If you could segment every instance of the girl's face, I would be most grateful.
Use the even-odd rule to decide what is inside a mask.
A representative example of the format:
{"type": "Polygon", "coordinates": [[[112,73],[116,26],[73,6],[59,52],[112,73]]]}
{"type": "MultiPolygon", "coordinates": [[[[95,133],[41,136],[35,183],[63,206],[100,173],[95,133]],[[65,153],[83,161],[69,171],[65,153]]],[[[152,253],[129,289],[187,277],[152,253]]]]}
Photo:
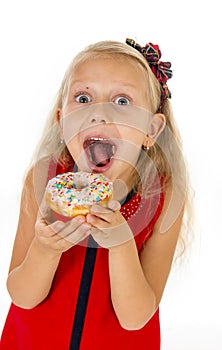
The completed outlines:
{"type": "Polygon", "coordinates": [[[62,136],[79,170],[104,173],[111,180],[120,179],[129,185],[137,161],[143,144],[147,144],[147,129],[151,119],[149,111],[149,107],[147,93],[147,80],[142,70],[138,68],[133,60],[128,60],[113,58],[103,58],[99,57],[88,60],[82,63],[75,69],[69,82],[67,94],[64,101],[62,109],[58,111],[59,118],[62,136]]]}

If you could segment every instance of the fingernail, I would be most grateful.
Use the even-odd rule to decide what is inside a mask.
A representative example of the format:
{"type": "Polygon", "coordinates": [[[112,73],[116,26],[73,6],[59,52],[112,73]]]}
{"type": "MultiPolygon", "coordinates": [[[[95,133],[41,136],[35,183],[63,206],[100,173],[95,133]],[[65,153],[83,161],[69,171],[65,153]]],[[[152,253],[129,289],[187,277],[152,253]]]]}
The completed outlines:
{"type": "Polygon", "coordinates": [[[108,205],[111,210],[116,211],[120,209],[121,207],[120,203],[117,201],[111,200],[108,205]]]}
{"type": "Polygon", "coordinates": [[[95,205],[94,204],[91,208],[92,213],[93,212],[97,212],[101,210],[101,208],[95,205]]]}
{"type": "Polygon", "coordinates": [[[88,221],[86,222],[91,222],[92,216],[93,215],[87,214],[86,220],[88,221]]]}
{"type": "Polygon", "coordinates": [[[81,217],[82,216],[78,216],[73,219],[76,220],[81,223],[85,222],[85,218],[81,217]]]}

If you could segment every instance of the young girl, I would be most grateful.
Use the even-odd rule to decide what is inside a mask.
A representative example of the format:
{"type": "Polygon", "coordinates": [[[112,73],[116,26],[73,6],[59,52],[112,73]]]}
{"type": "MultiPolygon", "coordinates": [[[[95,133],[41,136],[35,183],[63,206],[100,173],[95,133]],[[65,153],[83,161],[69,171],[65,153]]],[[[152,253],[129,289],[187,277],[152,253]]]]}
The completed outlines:
{"type": "Polygon", "coordinates": [[[100,42],[88,47],[76,56],[66,73],[44,134],[32,165],[27,174],[22,195],[20,215],[7,284],[12,302],[2,335],[0,350],[22,350],[79,349],[83,350],[144,349],[160,350],[159,305],[170,270],[176,247],[182,236],[181,229],[186,207],[186,172],[181,151],[179,135],[173,119],[169,101],[170,95],[166,82],[171,76],[170,63],[159,62],[161,54],[157,45],[148,44],[143,48],[128,38],[125,44],[109,41],[100,42]],[[44,195],[46,184],[50,178],[69,171],[81,171],[102,173],[114,183],[114,193],[106,208],[94,204],[86,216],[78,216],[67,222],[52,212],[45,203],[44,195]]]}

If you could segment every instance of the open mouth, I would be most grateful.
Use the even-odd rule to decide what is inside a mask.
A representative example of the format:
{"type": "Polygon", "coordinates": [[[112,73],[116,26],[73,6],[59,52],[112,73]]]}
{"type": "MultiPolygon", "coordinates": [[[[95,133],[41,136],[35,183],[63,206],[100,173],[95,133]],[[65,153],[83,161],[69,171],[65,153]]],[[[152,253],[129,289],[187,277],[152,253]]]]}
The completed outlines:
{"type": "Polygon", "coordinates": [[[116,145],[109,139],[104,138],[100,137],[90,137],[85,140],[83,144],[84,149],[86,153],[88,160],[95,170],[97,168],[102,171],[104,168],[104,170],[111,166],[111,160],[113,159],[116,149],[116,145]]]}

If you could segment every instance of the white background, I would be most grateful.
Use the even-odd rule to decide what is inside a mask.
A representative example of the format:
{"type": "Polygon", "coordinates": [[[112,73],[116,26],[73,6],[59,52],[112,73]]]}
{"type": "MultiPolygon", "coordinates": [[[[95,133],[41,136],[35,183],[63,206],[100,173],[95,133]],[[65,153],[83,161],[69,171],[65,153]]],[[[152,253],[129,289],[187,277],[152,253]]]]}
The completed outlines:
{"type": "Polygon", "coordinates": [[[185,154],[188,159],[193,184],[196,194],[195,200],[196,214],[196,240],[188,263],[181,268],[173,270],[168,282],[161,305],[162,343],[162,350],[218,350],[222,348],[221,316],[222,311],[221,262],[222,231],[221,226],[222,171],[221,162],[221,93],[222,89],[221,58],[221,24],[219,1],[189,0],[183,2],[170,0],[166,1],[115,1],[107,2],[103,0],[83,1],[58,0],[33,1],[27,0],[9,1],[0,4],[0,100],[0,126],[1,158],[0,184],[1,188],[0,219],[0,332],[3,326],[10,302],[5,285],[12,247],[18,218],[20,193],[24,171],[27,167],[35,145],[41,133],[44,121],[51,107],[56,93],[68,64],[76,53],[87,45],[96,41],[108,39],[124,41],[126,37],[133,38],[143,45],[150,41],[159,44],[163,54],[163,60],[169,60],[173,63],[174,77],[168,82],[173,96],[172,101],[174,112],[183,137],[185,154]]]}

